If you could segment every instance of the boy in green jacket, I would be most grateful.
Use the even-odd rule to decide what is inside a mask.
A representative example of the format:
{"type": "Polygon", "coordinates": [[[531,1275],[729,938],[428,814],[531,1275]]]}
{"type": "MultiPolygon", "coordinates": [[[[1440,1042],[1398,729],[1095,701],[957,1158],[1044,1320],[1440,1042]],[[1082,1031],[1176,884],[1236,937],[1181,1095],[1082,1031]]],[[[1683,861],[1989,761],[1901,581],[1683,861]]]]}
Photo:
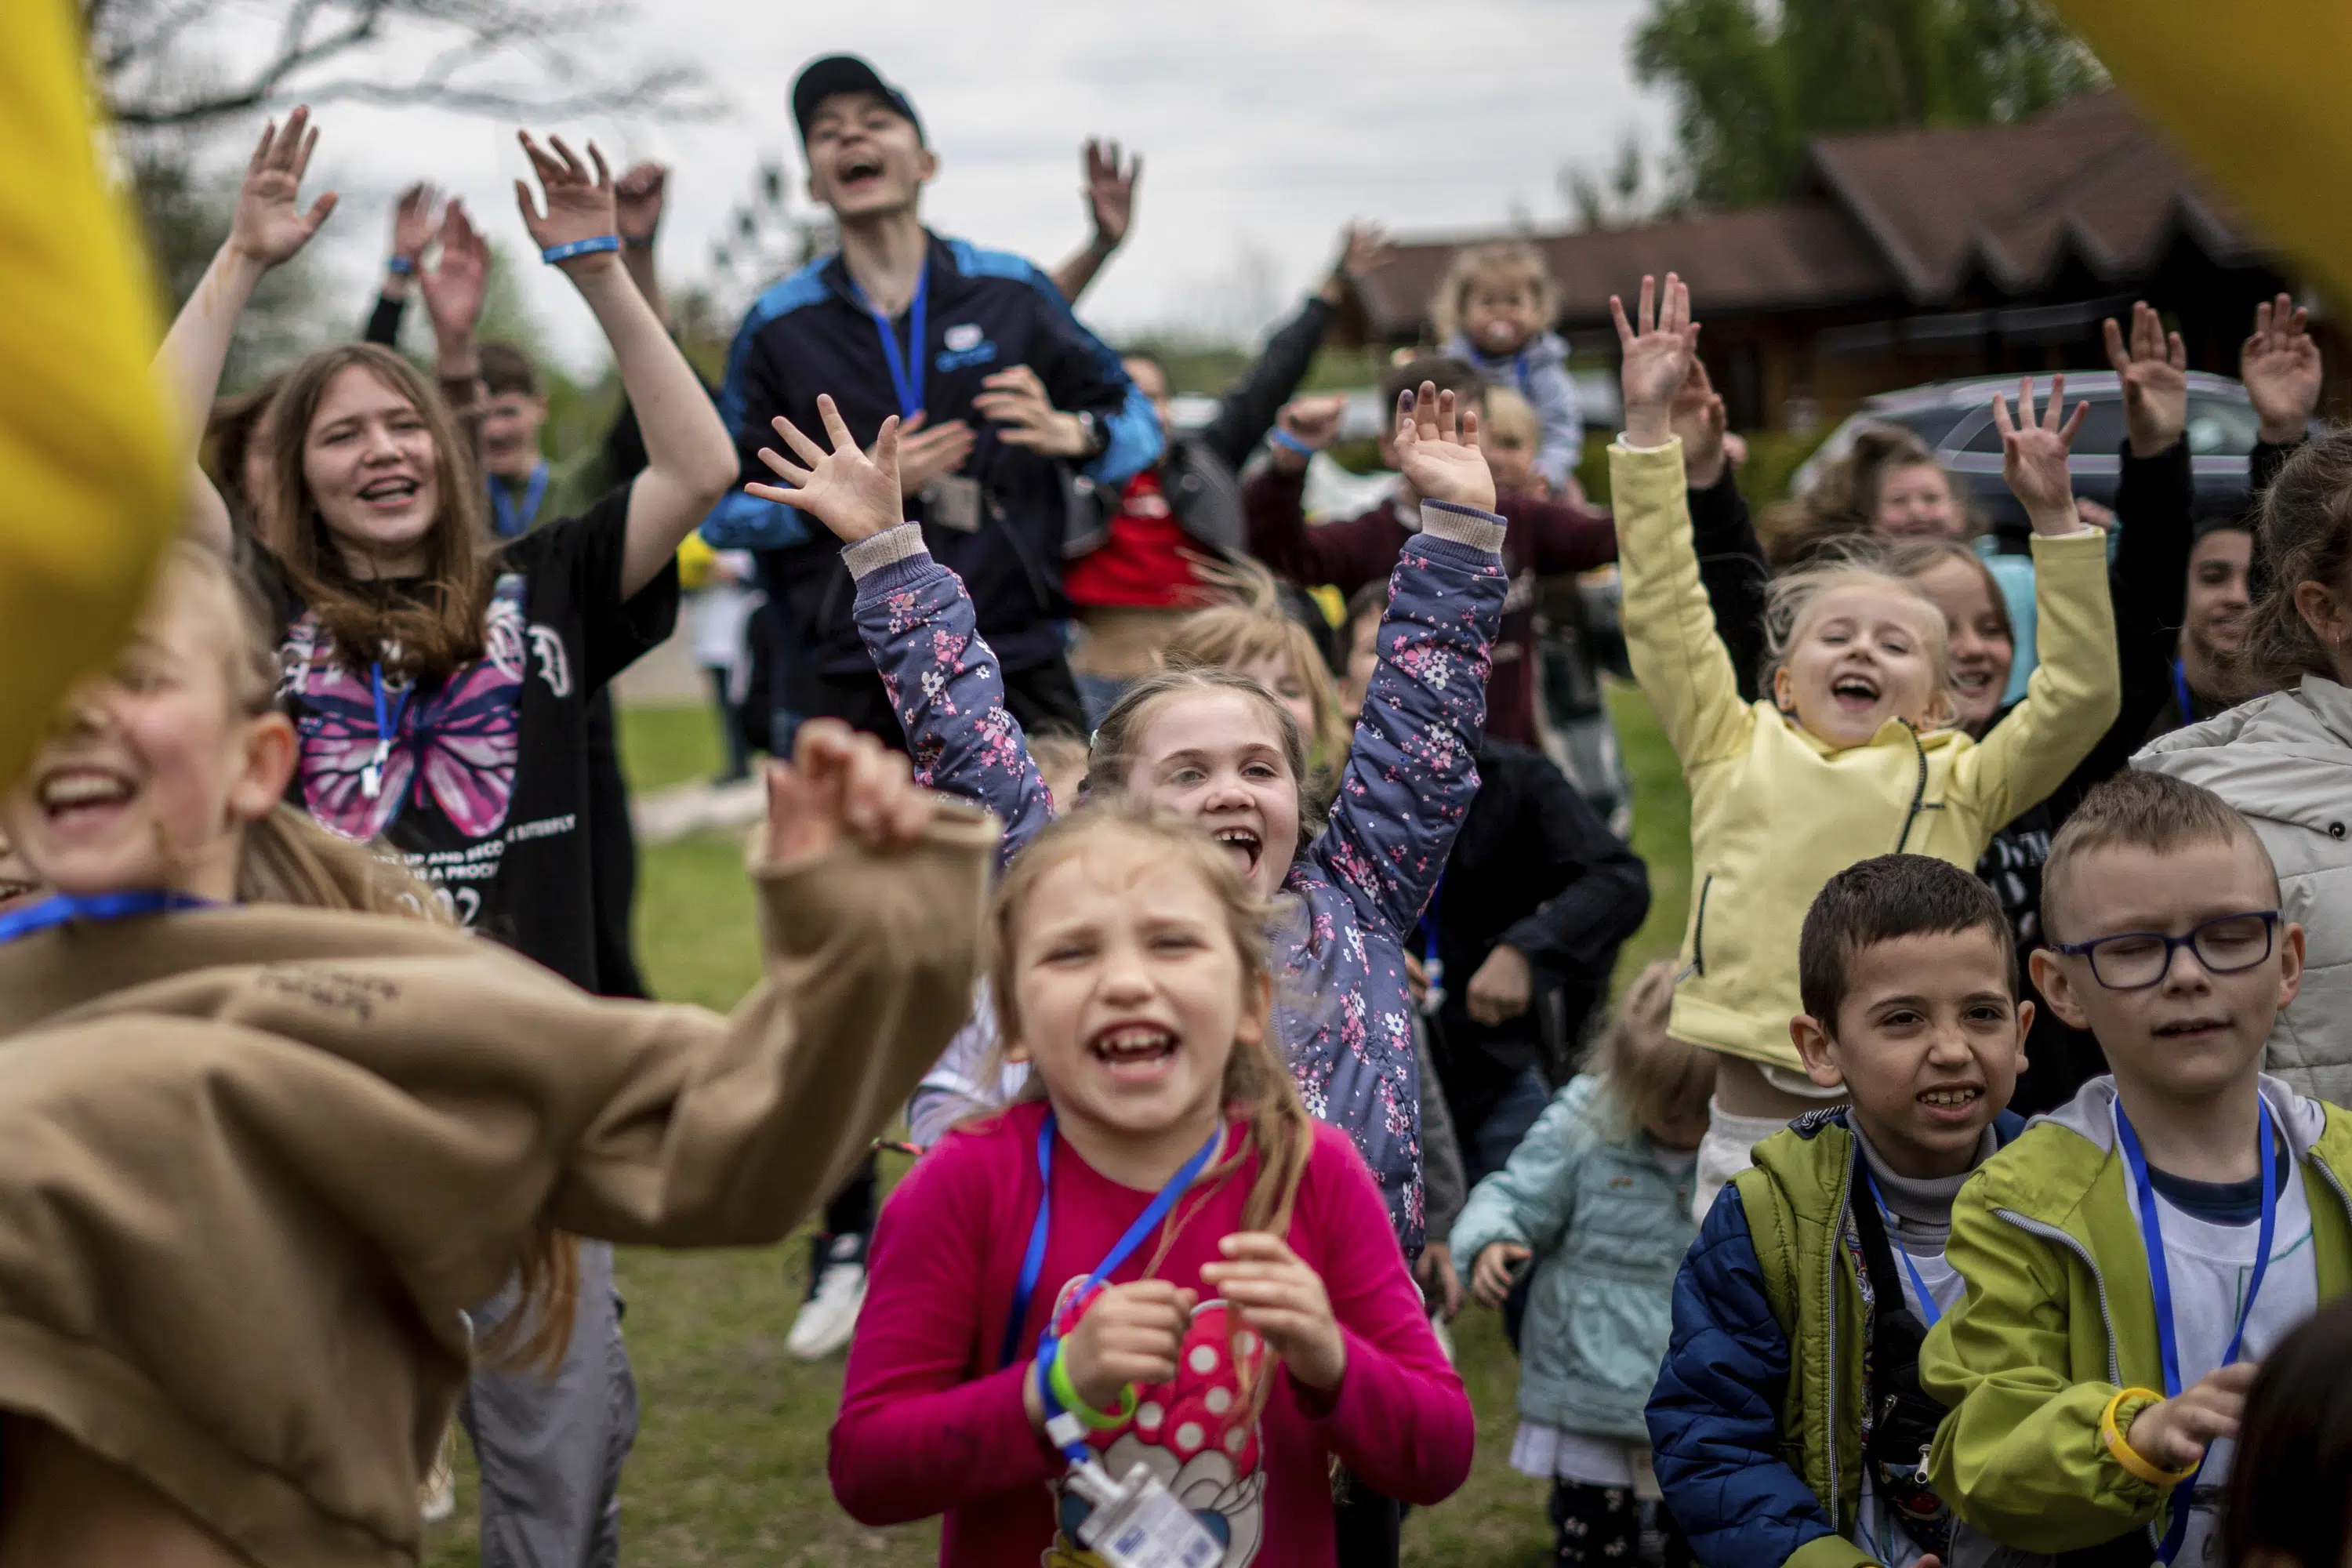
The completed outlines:
{"type": "Polygon", "coordinates": [[[2352,1284],[2352,1129],[2340,1110],[2298,1096],[2259,1070],[2273,1016],[2296,993],[2304,955],[2304,932],[2280,916],[2274,867],[2246,821],[2211,793],[2168,776],[2129,772],[2095,789],[2057,837],[2045,868],[2042,917],[2052,946],[2032,954],[2035,981],[2063,1020],[2095,1033],[2112,1069],[1990,1160],[1956,1202],[1948,1257],[1968,1283],[1963,1300],[1929,1334],[1919,1361],[1922,1386],[1952,1408],[1936,1434],[1929,1467],[1934,1486],[1967,1523],[2017,1552],[2095,1553],[2098,1562],[2202,1563],[2218,1542],[2216,1511],[2253,1363],[2323,1301],[2352,1284]]]}
{"type": "Polygon", "coordinates": [[[2022,1126],[2006,1109],[2021,1068],[2033,1005],[2017,1001],[2011,929],[1985,883],[1937,858],[1898,854],[1860,861],[1830,878],[1808,910],[1798,942],[1804,1013],[1790,1022],[1798,1055],[1816,1084],[1850,1091],[1852,1105],[1811,1112],[1761,1143],[1713,1205],[1675,1282],[1670,1348],[1646,1412],[1657,1477],[1673,1517],[1709,1568],[1936,1568],[1955,1559],[1952,1512],[1925,1482],[1923,1456],[1944,1410],[1920,1392],[1916,1359],[1926,1330],[1960,1294],[1943,1252],[1955,1197],[1970,1174],[2022,1126]]]}

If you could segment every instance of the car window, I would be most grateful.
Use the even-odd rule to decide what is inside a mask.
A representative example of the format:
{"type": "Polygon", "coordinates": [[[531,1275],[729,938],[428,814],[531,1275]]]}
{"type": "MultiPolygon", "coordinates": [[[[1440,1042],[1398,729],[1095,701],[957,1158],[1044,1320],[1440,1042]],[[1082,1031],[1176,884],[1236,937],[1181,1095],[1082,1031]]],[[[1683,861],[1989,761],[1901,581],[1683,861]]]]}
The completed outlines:
{"type": "Polygon", "coordinates": [[[1931,448],[1939,446],[1970,409],[1939,405],[1922,407],[1893,416],[1883,416],[1884,422],[1897,425],[1911,431],[1931,448]]]}
{"type": "Polygon", "coordinates": [[[2250,405],[2231,400],[2192,396],[2189,402],[2186,434],[2191,456],[2242,456],[2251,454],[2259,434],[2258,419],[2250,405]]]}
{"type": "MultiPolygon", "coordinates": [[[[2072,448],[2076,455],[2111,456],[2119,450],[2127,432],[2121,398],[2111,395],[2087,399],[2088,410],[2072,448]]],[[[2001,446],[1998,423],[1990,418],[1969,437],[1963,449],[1974,453],[2000,454],[2001,446]]],[[[2047,397],[2047,383],[2037,381],[2036,399],[2047,397]]],[[[2017,413],[2011,395],[2012,414],[2017,413]]]]}

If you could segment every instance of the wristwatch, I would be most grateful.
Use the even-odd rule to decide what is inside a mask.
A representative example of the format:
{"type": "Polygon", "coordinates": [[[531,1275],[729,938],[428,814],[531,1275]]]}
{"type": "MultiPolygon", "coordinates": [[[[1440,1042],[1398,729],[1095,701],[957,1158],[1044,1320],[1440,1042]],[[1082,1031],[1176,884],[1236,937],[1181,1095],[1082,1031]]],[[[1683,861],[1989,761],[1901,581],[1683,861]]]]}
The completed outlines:
{"type": "Polygon", "coordinates": [[[1090,458],[1099,455],[1107,447],[1108,438],[1096,416],[1089,411],[1080,411],[1075,416],[1078,423],[1086,447],[1082,456],[1090,458]]]}

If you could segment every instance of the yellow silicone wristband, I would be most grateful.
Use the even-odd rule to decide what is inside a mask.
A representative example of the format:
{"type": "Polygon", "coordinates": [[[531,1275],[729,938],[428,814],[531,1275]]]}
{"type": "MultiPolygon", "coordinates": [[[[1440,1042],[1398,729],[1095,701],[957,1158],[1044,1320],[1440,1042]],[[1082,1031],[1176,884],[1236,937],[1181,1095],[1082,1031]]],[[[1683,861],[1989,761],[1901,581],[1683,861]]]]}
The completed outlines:
{"type": "Polygon", "coordinates": [[[2119,1390],[2107,1405],[2101,1417],[2100,1433],[2111,1455],[2134,1477],[2153,1485],[2168,1488],[2189,1479],[2198,1470],[2196,1466],[2179,1470],[2165,1470],[2132,1448],[2117,1421],[2118,1411],[2126,1401],[2139,1397],[2152,1404],[2163,1402],[2163,1395],[2150,1389],[2127,1387],[2119,1390]]]}

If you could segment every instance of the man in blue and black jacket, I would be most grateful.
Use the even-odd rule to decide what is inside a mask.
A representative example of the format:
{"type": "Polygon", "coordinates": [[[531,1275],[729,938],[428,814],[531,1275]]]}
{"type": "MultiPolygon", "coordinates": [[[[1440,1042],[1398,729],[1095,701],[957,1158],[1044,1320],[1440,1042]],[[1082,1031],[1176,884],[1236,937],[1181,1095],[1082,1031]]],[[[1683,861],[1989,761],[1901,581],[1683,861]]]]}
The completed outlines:
{"type": "MultiPolygon", "coordinates": [[[[1060,572],[1072,483],[1078,475],[1113,490],[1160,455],[1160,426],[1114,353],[1078,323],[1050,278],[1024,259],[932,235],[919,219],[919,195],[939,167],[908,100],[860,58],[819,58],[802,71],[792,94],[814,196],[835,213],[841,248],[770,288],[749,311],[731,348],[720,409],[737,436],[746,480],[775,481],[755,455],[761,446],[782,449],[770,421],[779,415],[814,433],[818,394],[830,394],[856,439],[869,445],[891,414],[908,420],[899,462],[909,510],[933,555],[963,577],[1006,678],[1008,708],[1026,725],[1055,719],[1076,728],[1084,718],[1062,649],[1068,614],[1060,572]]],[[[829,714],[902,745],[900,728],[851,620],[852,584],[830,536],[813,537],[792,510],[738,492],[714,510],[702,531],[714,547],[753,549],[794,644],[776,689],[801,714],[829,714]]]]}

